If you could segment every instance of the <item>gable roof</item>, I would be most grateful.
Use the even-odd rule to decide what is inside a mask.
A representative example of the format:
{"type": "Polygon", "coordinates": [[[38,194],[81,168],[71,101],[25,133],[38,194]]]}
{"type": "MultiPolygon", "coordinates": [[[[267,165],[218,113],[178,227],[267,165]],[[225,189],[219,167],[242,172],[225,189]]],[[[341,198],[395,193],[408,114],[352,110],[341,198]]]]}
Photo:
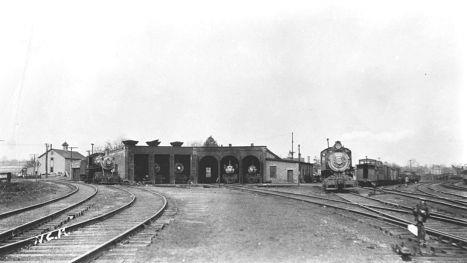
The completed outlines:
{"type": "Polygon", "coordinates": [[[267,148],[266,149],[266,158],[273,159],[280,159],[278,160],[283,159],[281,158],[277,155],[267,148]]]}
{"type": "MultiPolygon", "coordinates": [[[[71,152],[71,151],[62,150],[58,149],[49,149],[49,151],[47,152],[53,151],[60,155],[66,159],[71,159],[71,152]]],[[[80,153],[76,151],[73,151],[72,156],[73,157],[72,159],[75,160],[80,160],[85,159],[85,156],[84,156],[80,153]]],[[[36,158],[39,158],[45,155],[47,153],[43,153],[38,157],[36,158]]]]}

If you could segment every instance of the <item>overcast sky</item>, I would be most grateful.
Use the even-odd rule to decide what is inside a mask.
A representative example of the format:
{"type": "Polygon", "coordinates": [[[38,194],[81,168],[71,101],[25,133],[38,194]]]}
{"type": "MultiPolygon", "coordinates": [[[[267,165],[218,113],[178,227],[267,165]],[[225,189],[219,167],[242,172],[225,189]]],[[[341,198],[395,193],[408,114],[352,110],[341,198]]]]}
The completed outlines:
{"type": "Polygon", "coordinates": [[[315,1],[281,1],[123,1],[75,1],[1,1],[0,6],[0,126],[0,157],[15,158],[29,158],[30,154],[43,152],[46,142],[58,147],[65,141],[85,155],[92,142],[97,145],[123,137],[143,142],[159,138],[164,146],[177,139],[184,142],[203,141],[211,134],[220,144],[247,145],[265,145],[280,156],[286,156],[290,148],[290,133],[294,131],[296,144],[301,144],[302,155],[314,157],[326,146],[326,137],[332,142],[339,140],[353,151],[355,160],[366,156],[404,165],[412,158],[423,164],[438,163],[442,164],[467,163],[467,137],[466,120],[460,114],[466,111],[466,99],[465,8],[457,2],[393,1],[374,3],[370,1],[337,1],[319,4],[315,1]]]}

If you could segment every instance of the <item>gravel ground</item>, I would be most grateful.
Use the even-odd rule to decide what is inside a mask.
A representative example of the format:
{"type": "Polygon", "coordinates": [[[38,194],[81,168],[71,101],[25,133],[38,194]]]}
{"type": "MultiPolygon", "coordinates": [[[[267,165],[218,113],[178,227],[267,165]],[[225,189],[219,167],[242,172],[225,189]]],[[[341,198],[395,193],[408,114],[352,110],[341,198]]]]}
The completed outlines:
{"type": "Polygon", "coordinates": [[[157,235],[150,246],[143,249],[138,255],[137,262],[402,262],[399,257],[392,252],[390,246],[397,241],[378,230],[364,225],[351,216],[342,216],[340,211],[276,197],[265,196],[224,189],[194,187],[190,189],[174,188],[155,188],[160,192],[166,195],[178,210],[173,222],[157,235]]]}
{"type": "Polygon", "coordinates": [[[20,180],[9,183],[11,184],[0,184],[0,213],[39,203],[62,196],[71,191],[70,187],[60,184],[55,184],[47,182],[31,180],[20,180]]]}

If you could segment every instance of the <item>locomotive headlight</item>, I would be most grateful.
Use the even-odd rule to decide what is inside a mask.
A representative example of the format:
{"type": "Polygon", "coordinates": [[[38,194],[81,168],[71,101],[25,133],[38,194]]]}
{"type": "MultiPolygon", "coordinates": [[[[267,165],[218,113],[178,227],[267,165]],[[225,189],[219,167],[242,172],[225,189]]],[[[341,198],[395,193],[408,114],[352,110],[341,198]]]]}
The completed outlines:
{"type": "Polygon", "coordinates": [[[228,174],[233,174],[235,171],[234,167],[231,165],[229,165],[225,167],[225,172],[228,174]]]}
{"type": "Polygon", "coordinates": [[[248,168],[248,172],[251,174],[255,173],[257,170],[257,169],[254,165],[250,165],[248,168]]]}
{"type": "Polygon", "coordinates": [[[176,163],[175,166],[176,173],[182,173],[184,170],[184,168],[183,164],[179,163],[176,163]]]}

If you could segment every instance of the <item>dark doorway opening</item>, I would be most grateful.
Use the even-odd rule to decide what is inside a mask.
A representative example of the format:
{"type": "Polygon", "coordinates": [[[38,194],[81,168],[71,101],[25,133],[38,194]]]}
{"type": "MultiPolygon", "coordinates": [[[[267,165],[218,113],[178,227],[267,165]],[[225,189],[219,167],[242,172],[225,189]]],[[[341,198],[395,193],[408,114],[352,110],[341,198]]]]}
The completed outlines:
{"type": "Polygon", "coordinates": [[[137,182],[147,181],[149,180],[148,161],[148,155],[144,154],[135,154],[134,157],[134,180],[137,182]]]}
{"type": "Polygon", "coordinates": [[[191,166],[190,164],[191,160],[190,155],[175,155],[174,158],[175,164],[174,162],[175,182],[177,184],[186,184],[190,178],[192,180],[190,177],[191,170],[191,166]]]}
{"type": "Polygon", "coordinates": [[[156,171],[155,178],[155,183],[158,184],[169,184],[170,182],[170,178],[169,174],[170,166],[169,162],[170,156],[168,155],[155,155],[155,173],[156,171]]]}
{"type": "Polygon", "coordinates": [[[262,173],[259,159],[257,157],[253,156],[246,156],[242,161],[242,169],[241,169],[243,177],[242,183],[262,183],[262,177],[261,175],[262,173]]]}
{"type": "Polygon", "coordinates": [[[238,183],[239,181],[239,163],[237,159],[233,156],[225,156],[225,157],[221,159],[221,182],[229,184],[230,183],[238,183]]]}
{"type": "Polygon", "coordinates": [[[198,179],[198,183],[205,183],[207,184],[212,183],[216,183],[219,175],[218,172],[218,163],[217,159],[211,156],[205,156],[200,160],[199,165],[198,179]]]}

